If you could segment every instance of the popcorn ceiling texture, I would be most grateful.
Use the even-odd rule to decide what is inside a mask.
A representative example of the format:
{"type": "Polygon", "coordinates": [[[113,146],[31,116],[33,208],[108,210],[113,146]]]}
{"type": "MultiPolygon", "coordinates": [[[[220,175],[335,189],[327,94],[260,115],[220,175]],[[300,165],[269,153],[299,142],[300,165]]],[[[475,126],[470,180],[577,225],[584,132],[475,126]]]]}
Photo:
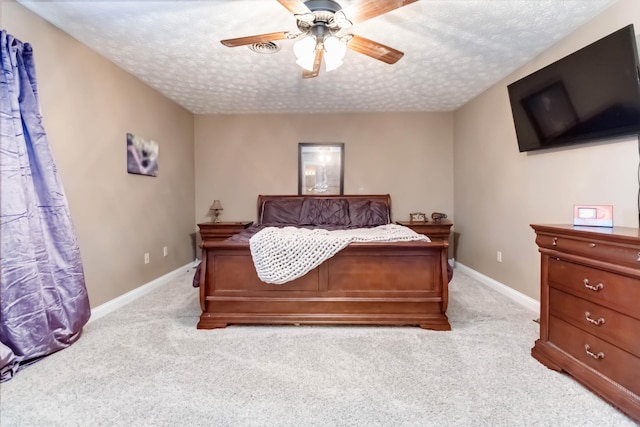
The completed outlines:
{"type": "MultiPolygon", "coordinates": [[[[275,54],[254,53],[246,47],[227,48],[219,42],[223,39],[280,31],[296,31],[295,18],[275,0],[151,1],[40,1],[16,0],[23,5],[195,114],[449,111],[461,106],[611,5],[613,0],[422,0],[351,27],[351,32],[395,48],[406,54],[397,64],[389,65],[348,49],[343,66],[328,74],[323,67],[318,78],[303,80],[292,49],[294,40],[278,41],[282,48],[275,54]]],[[[345,9],[356,0],[338,0],[345,9]]]]}

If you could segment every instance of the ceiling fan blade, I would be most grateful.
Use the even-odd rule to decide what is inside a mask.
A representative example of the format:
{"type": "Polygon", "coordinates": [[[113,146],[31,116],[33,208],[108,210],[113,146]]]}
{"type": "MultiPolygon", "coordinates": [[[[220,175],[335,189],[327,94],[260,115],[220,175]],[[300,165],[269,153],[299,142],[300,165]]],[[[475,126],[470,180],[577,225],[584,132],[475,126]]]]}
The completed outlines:
{"type": "Polygon", "coordinates": [[[314,52],[317,54],[315,54],[313,70],[311,71],[304,69],[303,70],[302,78],[310,78],[317,77],[319,74],[320,69],[323,57],[323,49],[318,49],[314,52]]]}
{"type": "Polygon", "coordinates": [[[359,3],[342,10],[347,19],[354,24],[362,22],[415,2],[419,0],[377,0],[375,1],[360,1],[359,3]]]}
{"type": "Polygon", "coordinates": [[[287,38],[287,32],[273,32],[275,33],[270,33],[237,38],[231,39],[221,40],[222,44],[228,47],[234,47],[248,45],[262,42],[266,42],[278,40],[282,40],[287,38]]]}
{"type": "Polygon", "coordinates": [[[363,37],[361,36],[354,35],[347,44],[347,48],[362,54],[366,55],[384,62],[388,64],[395,64],[404,54],[404,53],[393,48],[363,37]]]}
{"type": "Polygon", "coordinates": [[[278,0],[278,2],[293,14],[305,14],[311,12],[307,6],[300,0],[278,0]]]}

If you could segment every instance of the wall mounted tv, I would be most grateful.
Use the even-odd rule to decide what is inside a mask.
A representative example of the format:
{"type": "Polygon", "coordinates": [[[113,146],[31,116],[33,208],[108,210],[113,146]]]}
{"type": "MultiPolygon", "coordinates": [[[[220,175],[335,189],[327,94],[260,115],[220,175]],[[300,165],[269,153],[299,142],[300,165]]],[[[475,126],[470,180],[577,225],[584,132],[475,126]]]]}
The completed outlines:
{"type": "Polygon", "coordinates": [[[508,91],[520,152],[573,144],[613,137],[640,134],[640,68],[633,24],[629,25],[509,85],[508,91]]]}

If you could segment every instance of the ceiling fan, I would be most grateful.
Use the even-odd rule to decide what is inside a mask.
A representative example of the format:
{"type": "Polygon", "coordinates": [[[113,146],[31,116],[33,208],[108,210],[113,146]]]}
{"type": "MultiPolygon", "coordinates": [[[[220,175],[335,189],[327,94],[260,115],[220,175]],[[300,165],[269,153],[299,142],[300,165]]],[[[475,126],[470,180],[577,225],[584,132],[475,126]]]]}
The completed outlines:
{"type": "Polygon", "coordinates": [[[353,25],[381,15],[415,2],[419,0],[362,0],[344,10],[335,0],[276,0],[294,15],[299,32],[277,32],[223,40],[220,42],[227,47],[273,45],[274,40],[297,39],[294,48],[298,63],[303,69],[302,78],[310,78],[318,76],[321,64],[324,60],[327,71],[331,71],[341,65],[347,48],[389,64],[394,64],[403,56],[403,52],[364,37],[349,33],[349,28],[353,25]]]}

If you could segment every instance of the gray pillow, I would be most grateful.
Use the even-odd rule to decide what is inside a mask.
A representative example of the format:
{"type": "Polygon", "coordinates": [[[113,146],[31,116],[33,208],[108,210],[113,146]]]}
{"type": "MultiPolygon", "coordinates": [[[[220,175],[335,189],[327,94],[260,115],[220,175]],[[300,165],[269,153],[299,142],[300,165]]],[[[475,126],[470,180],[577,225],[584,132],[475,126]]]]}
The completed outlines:
{"type": "Polygon", "coordinates": [[[388,206],[384,203],[379,201],[365,200],[351,200],[349,203],[350,224],[355,227],[369,227],[390,224],[390,218],[388,206]]]}
{"type": "Polygon", "coordinates": [[[332,198],[322,199],[308,198],[304,200],[300,217],[300,225],[333,225],[346,226],[350,225],[348,206],[347,200],[342,198],[332,198]]]}
{"type": "Polygon", "coordinates": [[[290,199],[276,199],[263,201],[260,220],[260,224],[269,225],[298,225],[303,201],[303,198],[294,198],[290,199]]]}

